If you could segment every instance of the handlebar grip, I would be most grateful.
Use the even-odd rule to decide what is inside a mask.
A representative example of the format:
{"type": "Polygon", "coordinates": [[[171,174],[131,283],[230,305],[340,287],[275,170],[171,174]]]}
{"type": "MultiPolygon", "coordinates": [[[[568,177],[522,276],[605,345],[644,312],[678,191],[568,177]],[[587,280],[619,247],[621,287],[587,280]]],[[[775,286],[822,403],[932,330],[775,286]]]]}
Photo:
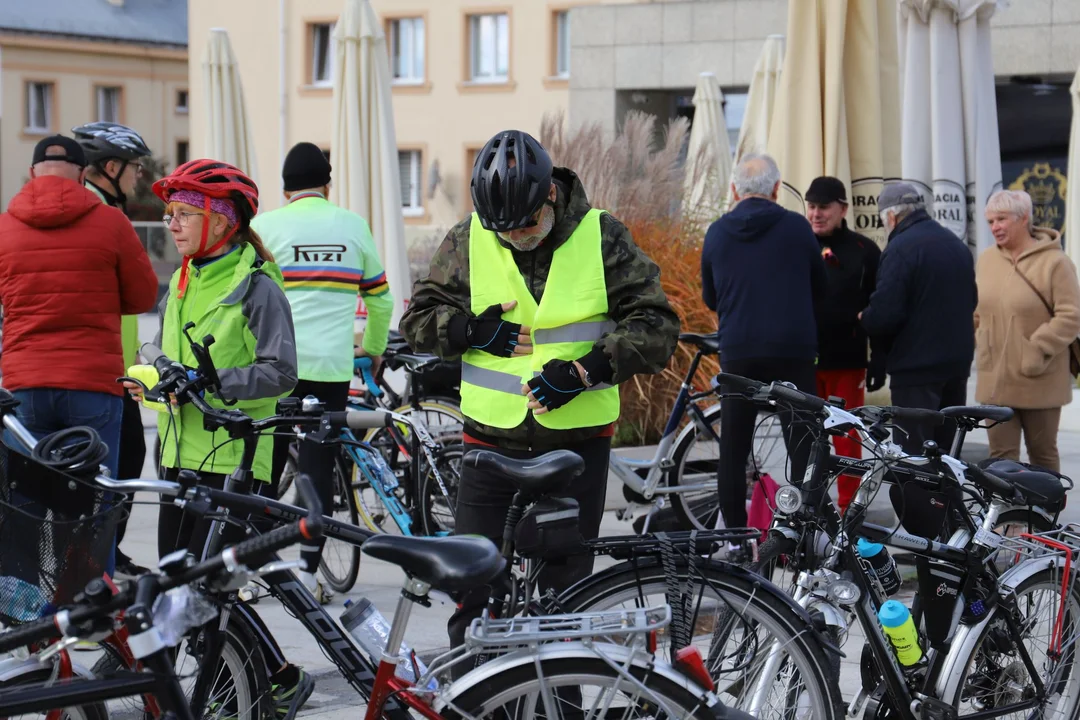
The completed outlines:
{"type": "Polygon", "coordinates": [[[371,411],[348,411],[327,413],[330,424],[335,427],[347,427],[354,430],[376,429],[390,426],[393,422],[391,413],[381,410],[371,411]]]}
{"type": "Polygon", "coordinates": [[[27,624],[16,627],[0,634],[0,654],[4,654],[35,643],[55,638],[59,638],[62,634],[55,621],[55,616],[49,616],[27,624]]]}
{"type": "Polygon", "coordinates": [[[140,348],[139,353],[146,361],[148,364],[155,365],[158,359],[166,357],[162,350],[151,343],[144,343],[140,348]]]}
{"type": "Polygon", "coordinates": [[[930,423],[936,426],[943,424],[946,418],[941,412],[928,409],[916,408],[890,407],[889,411],[893,418],[899,420],[907,420],[913,422],[930,423]]]}
{"type": "Polygon", "coordinates": [[[321,516],[323,512],[322,504],[314,485],[312,478],[306,473],[299,473],[296,478],[295,483],[299,494],[305,507],[309,510],[309,516],[321,516]]]}
{"type": "Polygon", "coordinates": [[[728,373],[720,372],[715,377],[712,382],[714,388],[718,389],[722,385],[727,385],[733,387],[736,391],[745,392],[756,392],[765,386],[765,383],[738,375],[728,373]]]}
{"type": "Polygon", "coordinates": [[[177,576],[170,578],[163,585],[163,590],[197,581],[226,568],[226,557],[231,557],[236,564],[247,564],[253,561],[261,562],[266,555],[276,552],[304,540],[316,540],[322,536],[322,516],[317,516],[314,520],[304,519],[299,522],[274,529],[267,533],[250,539],[228,548],[217,555],[194,566],[177,576]]]}
{"type": "Polygon", "coordinates": [[[986,472],[975,465],[968,465],[964,472],[976,485],[985,490],[998,495],[1006,499],[1011,499],[1015,493],[1015,489],[1012,484],[1004,480],[986,472]]]}
{"type": "Polygon", "coordinates": [[[817,412],[825,408],[828,403],[823,399],[786,386],[774,381],[769,388],[769,395],[775,398],[787,401],[793,405],[809,411],[817,412]]]}
{"type": "Polygon", "coordinates": [[[372,358],[365,356],[354,358],[354,370],[360,370],[362,379],[369,393],[375,397],[382,397],[384,393],[375,380],[372,373],[373,365],[372,358]]]}

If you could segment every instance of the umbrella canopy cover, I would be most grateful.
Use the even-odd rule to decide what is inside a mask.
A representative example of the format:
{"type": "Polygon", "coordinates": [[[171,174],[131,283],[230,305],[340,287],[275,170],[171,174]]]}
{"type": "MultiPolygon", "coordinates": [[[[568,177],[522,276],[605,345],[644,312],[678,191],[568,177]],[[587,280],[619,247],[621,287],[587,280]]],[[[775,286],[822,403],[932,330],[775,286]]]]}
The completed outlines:
{"type": "Polygon", "coordinates": [[[1072,119],[1070,135],[1067,177],[1078,180],[1066,183],[1066,207],[1064,231],[1064,240],[1066,252],[1076,266],[1080,269],[1080,70],[1078,70],[1071,85],[1072,119]]]}
{"type": "Polygon", "coordinates": [[[990,19],[996,9],[998,0],[900,0],[899,32],[902,94],[902,178],[919,188],[932,215],[978,252],[994,242],[982,214],[988,198],[1002,186],[996,103],[990,41],[990,19]]]}
{"type": "Polygon", "coordinates": [[[207,139],[206,157],[235,165],[250,176],[255,177],[257,173],[254,148],[247,116],[238,66],[227,31],[221,28],[212,28],[202,59],[205,98],[207,139]]]}
{"type": "Polygon", "coordinates": [[[895,21],[890,0],[810,0],[789,3],[787,49],[777,105],[767,144],[780,167],[783,183],[779,202],[790,210],[805,213],[804,192],[814,178],[824,175],[836,177],[850,188],[847,221],[855,230],[884,244],[884,229],[877,212],[877,197],[884,182],[897,177],[899,166],[897,113],[898,81],[895,35],[895,21]]]}
{"type": "Polygon", "coordinates": [[[705,72],[700,74],[693,99],[695,109],[688,145],[685,171],[687,186],[684,209],[690,213],[707,213],[715,215],[721,211],[727,182],[731,171],[731,154],[723,108],[723,95],[717,78],[712,72],[705,72]]]}
{"type": "MultiPolygon", "coordinates": [[[[783,35],[771,35],[766,38],[756,64],[748,92],[747,103],[736,146],[733,161],[733,168],[747,154],[766,152],[768,145],[768,136],[777,100],[785,52],[785,40],[783,35]]],[[[729,185],[725,192],[730,196],[730,179],[729,185]]],[[[730,207],[730,197],[725,205],[730,207]]]]}
{"type": "Polygon", "coordinates": [[[391,83],[385,34],[368,0],[347,0],[334,32],[335,62],[333,69],[332,165],[333,173],[329,200],[362,216],[368,221],[394,298],[393,327],[397,325],[412,290],[405,239],[398,155],[391,95],[391,83]]]}

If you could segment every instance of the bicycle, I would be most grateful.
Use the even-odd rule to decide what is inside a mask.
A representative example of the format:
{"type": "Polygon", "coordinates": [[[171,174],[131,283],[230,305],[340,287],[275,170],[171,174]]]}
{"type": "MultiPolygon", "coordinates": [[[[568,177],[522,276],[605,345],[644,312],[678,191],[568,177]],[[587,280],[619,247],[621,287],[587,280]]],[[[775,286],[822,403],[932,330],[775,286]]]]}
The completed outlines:
{"type": "MultiPolygon", "coordinates": [[[[802,483],[778,499],[778,511],[790,517],[805,507],[825,522],[828,544],[822,552],[815,548],[804,558],[809,564],[796,567],[795,598],[801,606],[820,610],[834,635],[845,638],[849,622],[857,619],[866,637],[862,690],[848,710],[853,715],[865,708],[871,717],[956,718],[961,704],[966,702],[974,717],[996,717],[1038,708],[1042,717],[1052,702],[1072,703],[1062,715],[1074,718],[1080,709],[1080,676],[1075,671],[1075,628],[1080,620],[1080,589],[1071,577],[1070,565],[1079,545],[1075,530],[1005,539],[995,532],[995,512],[987,513],[978,524],[969,514],[964,527],[944,542],[866,523],[865,512],[887,475],[901,461],[927,470],[955,502],[966,492],[979,492],[990,507],[1021,501],[1035,489],[986,472],[943,454],[928,442],[926,457],[909,457],[888,441],[879,409],[863,408],[850,412],[776,382],[769,385],[721,373],[720,383],[739,388],[758,401],[782,404],[812,420],[817,429],[810,466],[802,483]],[[880,577],[856,549],[856,537],[912,552],[929,571],[920,575],[920,601],[936,605],[923,613],[923,631],[915,639],[920,657],[903,665],[878,621],[878,612],[889,595],[880,577]],[[853,431],[875,452],[857,493],[843,517],[823,493],[830,466],[827,436],[853,431]],[[1023,631],[1036,627],[1023,611],[1031,605],[1018,596],[1045,591],[1061,597],[1052,601],[1051,638],[1038,667],[1024,643],[1023,631]],[[1000,572],[995,559],[1002,554],[1018,560],[1000,572]],[[1010,681],[1004,690],[994,679],[994,669],[1010,681]]],[[[911,417],[932,411],[909,411],[911,417]]]]}

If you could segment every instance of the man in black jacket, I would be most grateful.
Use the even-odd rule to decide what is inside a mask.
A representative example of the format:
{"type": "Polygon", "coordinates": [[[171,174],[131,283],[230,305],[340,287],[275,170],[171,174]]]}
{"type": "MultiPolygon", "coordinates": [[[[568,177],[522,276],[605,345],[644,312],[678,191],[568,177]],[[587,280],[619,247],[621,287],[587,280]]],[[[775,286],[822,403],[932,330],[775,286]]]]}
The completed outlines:
{"type": "MultiPolygon", "coordinates": [[[[817,352],[817,332],[814,314],[815,300],[825,289],[826,275],[818,244],[806,219],[776,204],[781,177],[775,161],[766,154],[746,156],[736,170],[732,187],[737,206],[711,225],[706,234],[702,255],[703,300],[718,316],[720,360],[723,371],[766,382],[787,381],[808,394],[816,392],[815,363],[817,352]]],[[[726,527],[746,527],[746,465],[752,447],[757,409],[749,400],[725,398],[722,404],[718,475],[719,502],[726,527]]],[[[803,477],[809,451],[805,428],[791,424],[787,413],[780,413],[791,460],[791,477],[803,477]]]]}
{"type": "MultiPolygon", "coordinates": [[[[845,184],[836,177],[823,176],[815,179],[805,194],[808,219],[820,245],[827,280],[825,293],[816,309],[818,339],[817,394],[824,398],[835,396],[844,399],[848,408],[865,405],[865,390],[876,391],[885,385],[884,353],[875,352],[868,363],[868,338],[858,319],[858,313],[866,307],[875,288],[876,274],[881,253],[875,242],[849,229],[845,219],[848,206],[845,184]]],[[[844,510],[859,487],[859,477],[843,475],[838,479],[839,505],[844,510]]],[[[854,458],[861,458],[861,444],[856,437],[834,437],[837,454],[854,458]]]]}
{"type": "MultiPolygon", "coordinates": [[[[868,334],[890,344],[887,365],[894,405],[937,410],[952,405],[963,405],[975,348],[973,319],[977,300],[973,255],[965,243],[929,216],[919,193],[908,183],[889,184],[879,196],[878,207],[889,233],[888,244],[881,258],[875,291],[860,318],[868,334]]],[[[904,423],[901,444],[908,453],[921,454],[924,440],[933,439],[947,452],[956,427],[947,425],[933,431],[919,423],[904,423]]]]}

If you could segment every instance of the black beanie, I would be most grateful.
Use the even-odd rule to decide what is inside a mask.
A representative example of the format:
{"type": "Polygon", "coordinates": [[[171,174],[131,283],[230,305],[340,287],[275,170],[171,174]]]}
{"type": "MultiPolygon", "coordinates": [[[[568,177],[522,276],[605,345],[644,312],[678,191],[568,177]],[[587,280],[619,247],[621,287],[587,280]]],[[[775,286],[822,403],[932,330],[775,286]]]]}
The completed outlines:
{"type": "Polygon", "coordinates": [[[282,173],[285,191],[294,191],[321,187],[329,184],[331,179],[331,164],[319,147],[309,142],[299,142],[287,153],[282,173]]]}

